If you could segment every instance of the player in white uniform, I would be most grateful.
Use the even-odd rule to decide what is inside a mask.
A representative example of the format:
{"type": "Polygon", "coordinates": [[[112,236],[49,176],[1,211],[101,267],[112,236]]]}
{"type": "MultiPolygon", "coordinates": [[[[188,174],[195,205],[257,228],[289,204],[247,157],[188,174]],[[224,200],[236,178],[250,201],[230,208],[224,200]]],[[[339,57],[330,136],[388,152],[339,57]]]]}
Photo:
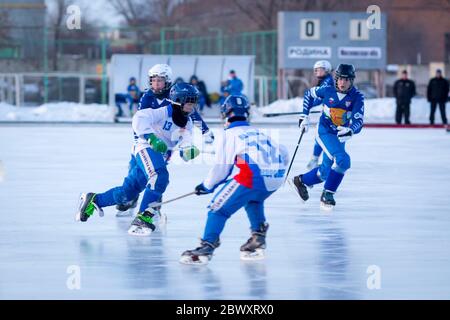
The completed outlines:
{"type": "Polygon", "coordinates": [[[216,140],[217,145],[215,165],[211,169],[205,180],[195,188],[197,195],[212,193],[220,184],[225,183],[215,195],[210,205],[205,229],[200,247],[186,251],[182,254],[180,262],[186,264],[207,264],[212,257],[213,252],[220,244],[219,238],[228,218],[238,210],[244,206],[250,221],[252,236],[240,249],[242,259],[254,259],[263,258],[266,245],[265,239],[268,228],[264,213],[264,201],[282,185],[288,161],[288,155],[285,147],[276,143],[259,130],[249,125],[247,120],[249,113],[249,102],[243,95],[231,95],[225,100],[221,110],[226,120],[226,127],[221,137],[216,140]],[[231,179],[227,180],[235,166],[241,171],[231,179]]]}
{"type": "Polygon", "coordinates": [[[77,215],[77,220],[86,221],[93,213],[96,208],[101,215],[104,207],[126,202],[136,198],[139,193],[145,190],[138,214],[134,220],[128,232],[133,235],[148,235],[156,229],[152,221],[156,211],[148,205],[159,201],[169,182],[169,174],[167,168],[167,163],[170,158],[173,148],[178,145],[180,150],[180,156],[186,161],[193,159],[200,153],[198,148],[192,145],[191,136],[193,125],[189,115],[193,111],[199,96],[198,90],[190,84],[182,83],[173,86],[170,92],[171,105],[157,109],[150,108],[137,111],[133,119],[132,125],[135,132],[136,140],[134,146],[134,153],[137,165],[129,172],[122,185],[99,194],[93,193],[81,194],[80,209],[77,215]]]}

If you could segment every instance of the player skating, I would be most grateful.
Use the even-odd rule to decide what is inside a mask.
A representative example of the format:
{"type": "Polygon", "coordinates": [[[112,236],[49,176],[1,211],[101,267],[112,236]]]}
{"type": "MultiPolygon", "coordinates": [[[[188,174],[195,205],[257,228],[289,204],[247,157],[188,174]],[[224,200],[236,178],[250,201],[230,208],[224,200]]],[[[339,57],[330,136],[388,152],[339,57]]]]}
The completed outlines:
{"type": "Polygon", "coordinates": [[[193,125],[189,116],[193,111],[198,100],[199,93],[196,88],[189,84],[182,83],[172,86],[169,97],[172,102],[167,106],[157,109],[148,108],[138,111],[133,118],[132,125],[137,139],[134,146],[135,165],[124,180],[123,185],[98,194],[94,193],[85,193],[81,195],[79,211],[76,220],[85,221],[97,210],[101,215],[103,207],[129,202],[136,198],[140,192],[145,190],[137,216],[132,223],[128,232],[133,235],[148,235],[156,229],[152,218],[158,213],[157,208],[151,208],[149,205],[160,200],[169,182],[169,173],[167,169],[167,163],[170,158],[173,149],[178,146],[182,158],[186,161],[193,159],[199,154],[199,149],[192,145],[191,137],[193,125]]]}
{"type": "Polygon", "coordinates": [[[195,188],[196,194],[201,195],[212,193],[219,184],[225,183],[215,195],[210,205],[203,237],[199,247],[193,250],[184,251],[179,262],[186,264],[207,264],[212,257],[214,251],[220,244],[220,235],[228,218],[238,210],[244,206],[250,222],[252,235],[240,249],[242,259],[254,259],[263,258],[266,245],[265,237],[269,226],[266,222],[264,211],[264,201],[281,186],[286,169],[288,157],[285,147],[276,143],[259,130],[249,125],[248,121],[249,105],[248,101],[243,95],[230,95],[220,109],[226,120],[225,129],[222,136],[216,141],[216,155],[215,164],[209,172],[205,180],[195,188]],[[241,170],[233,178],[226,181],[235,166],[241,170]]]}
{"type": "MultiPolygon", "coordinates": [[[[149,109],[147,108],[156,109],[167,106],[171,103],[168,98],[172,84],[173,74],[171,67],[166,64],[156,64],[150,68],[148,72],[149,84],[149,88],[141,98],[138,106],[138,110],[149,109]]],[[[213,143],[214,135],[207,125],[203,120],[197,110],[195,110],[189,115],[195,125],[201,130],[205,139],[204,141],[209,144],[213,143]]],[[[136,206],[138,201],[139,195],[136,198],[125,203],[120,203],[115,207],[119,212],[115,215],[119,217],[129,216],[133,214],[133,210],[136,206]]],[[[129,173],[136,165],[136,160],[132,152],[129,164],[129,173]]]]}
{"type": "MultiPolygon", "coordinates": [[[[315,77],[318,79],[317,87],[330,86],[334,87],[334,82],[332,74],[332,67],[329,61],[325,60],[320,60],[315,63],[313,68],[315,77]]],[[[307,166],[307,169],[310,170],[318,166],[318,162],[323,149],[321,147],[316,141],[313,150],[313,154],[307,166]]],[[[312,98],[309,90],[307,90],[304,95],[304,103],[305,103],[311,108],[322,104],[322,99],[318,97],[319,98],[312,98]]]]}
{"type": "MultiPolygon", "coordinates": [[[[323,160],[320,166],[313,169],[306,173],[293,178],[293,182],[301,198],[305,201],[309,199],[309,196],[307,188],[320,183],[325,182],[324,189],[321,196],[321,208],[327,210],[331,210],[335,205],[334,195],[343,179],[345,173],[350,167],[350,157],[345,150],[345,142],[351,138],[353,134],[359,133],[363,127],[364,99],[363,95],[352,85],[355,78],[355,70],[353,65],[347,64],[340,64],[335,72],[335,86],[315,87],[310,89],[311,98],[322,98],[324,106],[323,112],[320,118],[316,140],[324,151],[323,160]]],[[[301,121],[300,130],[306,130],[308,123],[308,116],[310,107],[305,100],[303,113],[300,117],[301,121]]]]}

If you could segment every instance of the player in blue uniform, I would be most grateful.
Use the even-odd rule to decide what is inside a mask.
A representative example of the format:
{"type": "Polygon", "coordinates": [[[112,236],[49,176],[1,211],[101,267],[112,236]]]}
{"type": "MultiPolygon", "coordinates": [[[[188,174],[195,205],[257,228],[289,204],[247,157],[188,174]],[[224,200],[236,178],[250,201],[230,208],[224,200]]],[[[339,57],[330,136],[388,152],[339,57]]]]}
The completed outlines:
{"type": "MultiPolygon", "coordinates": [[[[138,110],[149,109],[147,108],[156,109],[170,105],[170,101],[168,98],[170,89],[172,85],[172,70],[170,66],[166,64],[157,64],[148,70],[149,84],[149,88],[141,98],[138,106],[138,110]]],[[[189,115],[195,125],[201,130],[205,139],[205,143],[211,144],[214,140],[214,136],[212,132],[196,110],[195,110],[189,115]]],[[[115,207],[118,211],[117,216],[119,217],[128,216],[133,213],[129,209],[136,207],[138,201],[139,195],[134,199],[125,203],[120,203],[115,207]]],[[[131,172],[136,164],[136,159],[132,153],[129,165],[129,172],[131,172]]]]}
{"type": "MultiPolygon", "coordinates": [[[[351,138],[354,134],[358,134],[361,130],[363,126],[364,104],[364,96],[352,85],[355,78],[355,70],[353,65],[347,64],[340,64],[335,72],[335,87],[328,86],[324,87],[314,87],[309,90],[312,98],[321,98],[324,105],[323,112],[320,118],[316,140],[324,151],[323,160],[320,166],[311,170],[304,174],[294,177],[293,182],[301,198],[305,201],[309,199],[309,196],[307,188],[320,183],[325,182],[324,189],[321,198],[321,208],[327,210],[331,210],[335,205],[334,195],[343,179],[345,173],[350,167],[350,157],[345,150],[345,142],[351,138]]],[[[306,130],[308,123],[308,116],[310,107],[305,100],[303,113],[300,117],[301,124],[299,129],[306,130]]]]}
{"type": "MultiPolygon", "coordinates": [[[[318,87],[325,86],[330,86],[334,87],[334,82],[332,74],[332,67],[329,61],[325,60],[320,60],[315,63],[313,68],[314,74],[318,80],[318,87]]],[[[315,141],[312,158],[311,159],[307,166],[308,170],[312,169],[318,166],[318,161],[320,156],[322,152],[322,149],[319,144],[315,141]]],[[[312,98],[309,90],[307,90],[304,95],[304,100],[307,105],[309,109],[322,104],[322,98],[312,98]]]]}
{"type": "Polygon", "coordinates": [[[124,180],[122,185],[111,189],[103,193],[82,193],[80,201],[80,208],[76,218],[80,221],[86,221],[97,210],[102,216],[102,208],[126,202],[136,198],[140,192],[145,190],[138,214],[134,220],[128,232],[133,235],[149,235],[155,228],[153,221],[153,217],[157,212],[149,205],[159,200],[166,189],[169,182],[169,174],[167,167],[172,151],[177,146],[180,150],[180,155],[183,160],[188,161],[198,156],[199,150],[192,143],[192,121],[189,117],[198,102],[199,94],[198,90],[190,84],[182,83],[171,88],[170,95],[171,104],[165,107],[154,109],[149,108],[138,111],[133,118],[133,129],[137,138],[133,146],[136,164],[124,180]]]}
{"type": "Polygon", "coordinates": [[[252,236],[240,249],[242,259],[246,260],[263,258],[266,245],[265,239],[268,228],[264,213],[264,201],[282,185],[288,160],[288,155],[285,147],[276,143],[259,130],[249,125],[248,118],[250,105],[247,99],[241,95],[231,95],[225,101],[221,109],[226,121],[226,128],[216,143],[216,155],[215,164],[210,170],[205,180],[195,188],[196,194],[201,195],[212,193],[220,184],[225,183],[215,195],[209,207],[209,211],[201,246],[193,250],[184,251],[179,262],[186,264],[207,264],[211,258],[214,250],[221,244],[219,238],[227,220],[240,208],[244,207],[250,221],[252,236]],[[233,178],[228,179],[235,166],[241,170],[233,178]]]}

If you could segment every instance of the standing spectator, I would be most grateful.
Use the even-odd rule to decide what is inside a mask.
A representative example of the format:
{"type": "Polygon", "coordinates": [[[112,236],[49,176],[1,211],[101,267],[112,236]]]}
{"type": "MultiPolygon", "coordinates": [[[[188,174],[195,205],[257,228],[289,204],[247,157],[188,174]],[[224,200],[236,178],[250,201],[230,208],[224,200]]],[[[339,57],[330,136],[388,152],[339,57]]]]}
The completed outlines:
{"type": "Polygon", "coordinates": [[[243,82],[237,76],[234,70],[230,70],[229,75],[228,86],[227,90],[230,94],[231,95],[240,95],[242,94],[243,86],[243,82]]]}
{"type": "Polygon", "coordinates": [[[200,92],[200,96],[198,104],[199,104],[200,112],[202,112],[205,105],[209,108],[211,108],[211,103],[206,87],[205,83],[203,81],[199,81],[197,76],[196,75],[192,75],[190,79],[190,84],[196,87],[200,92]]]}
{"type": "Polygon", "coordinates": [[[446,111],[446,103],[448,98],[449,90],[449,82],[442,76],[442,72],[439,68],[436,72],[436,77],[432,78],[429,82],[427,89],[427,98],[431,105],[430,122],[431,126],[434,124],[435,112],[438,104],[440,110],[442,121],[444,125],[447,124],[446,111]]]}
{"type": "Polygon", "coordinates": [[[416,94],[416,90],[414,81],[408,79],[408,74],[406,70],[402,71],[402,75],[401,79],[397,80],[394,85],[394,95],[396,99],[397,108],[396,111],[396,123],[401,125],[403,114],[405,118],[405,124],[411,124],[409,119],[410,115],[410,108],[411,100],[416,94]]]}

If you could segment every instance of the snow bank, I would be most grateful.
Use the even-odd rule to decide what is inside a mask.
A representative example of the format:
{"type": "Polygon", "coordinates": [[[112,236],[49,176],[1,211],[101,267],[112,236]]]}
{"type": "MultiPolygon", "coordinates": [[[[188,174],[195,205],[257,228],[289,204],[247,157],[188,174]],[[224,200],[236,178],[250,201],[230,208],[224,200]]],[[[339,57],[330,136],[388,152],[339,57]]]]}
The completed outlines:
{"type": "MultiPolygon", "coordinates": [[[[71,102],[50,103],[42,105],[38,107],[16,107],[0,102],[0,121],[6,122],[10,121],[21,122],[114,122],[115,107],[98,104],[89,104],[85,105],[71,102]]],[[[303,100],[303,98],[297,98],[286,100],[278,100],[265,107],[256,108],[252,108],[252,122],[257,123],[297,123],[298,115],[292,115],[266,118],[263,114],[273,113],[300,112],[303,100]]],[[[394,98],[381,98],[379,99],[369,99],[365,100],[365,123],[395,123],[395,111],[396,107],[394,98]]],[[[425,124],[429,123],[429,117],[430,107],[425,98],[416,98],[412,100],[410,121],[413,123],[420,124],[425,124]]],[[[217,107],[213,110],[205,110],[204,117],[205,121],[213,123],[221,122],[217,107]]],[[[311,121],[314,122],[318,121],[319,114],[312,114],[311,121]]],[[[440,124],[440,114],[436,114],[436,122],[440,124]]],[[[318,111],[322,108],[319,106],[313,109],[318,111]]],[[[447,109],[450,104],[447,102],[447,109]]]]}
{"type": "MultiPolygon", "coordinates": [[[[366,123],[395,123],[395,116],[396,104],[394,98],[379,98],[377,99],[365,99],[365,116],[364,118],[366,123]]],[[[259,108],[257,113],[261,116],[268,113],[297,112],[301,110],[301,106],[304,100],[300,98],[293,98],[295,99],[283,100],[279,100],[274,102],[268,106],[259,108]]],[[[410,121],[413,123],[422,123],[426,124],[429,123],[430,103],[424,98],[412,98],[410,121]]],[[[439,124],[440,121],[440,114],[436,114],[436,119],[439,124]]],[[[283,116],[280,118],[286,118],[290,116],[283,116]]],[[[449,103],[447,103],[447,108],[449,107],[449,103]]]]}
{"type": "Polygon", "coordinates": [[[0,103],[0,121],[29,122],[110,122],[114,122],[115,108],[107,105],[97,104],[86,104],[86,105],[70,102],[60,102],[58,103],[52,103],[44,104],[38,107],[17,107],[4,103],[0,103]]]}

